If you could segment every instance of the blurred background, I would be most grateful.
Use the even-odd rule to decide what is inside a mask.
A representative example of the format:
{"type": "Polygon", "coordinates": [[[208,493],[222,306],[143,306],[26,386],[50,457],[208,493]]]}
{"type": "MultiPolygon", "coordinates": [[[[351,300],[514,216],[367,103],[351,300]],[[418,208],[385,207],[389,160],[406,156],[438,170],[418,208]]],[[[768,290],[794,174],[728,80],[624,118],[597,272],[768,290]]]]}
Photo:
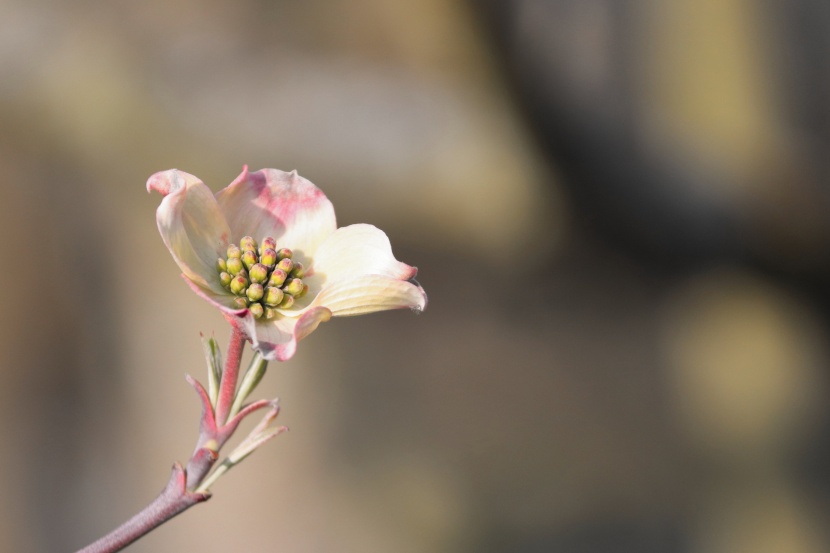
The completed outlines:
{"type": "Polygon", "coordinates": [[[133,515],[164,487],[173,460],[186,461],[195,443],[199,406],[183,375],[205,379],[199,332],[227,341],[228,327],[220,315],[188,290],[158,234],[154,214],[161,197],[145,193],[147,176],[172,166],[196,175],[217,192],[243,167],[295,169],[324,189],[336,206],[340,225],[368,222],[387,230],[398,258],[417,267],[431,301],[425,313],[390,312],[326,323],[302,343],[296,358],[270,367],[260,394],[281,397],[286,433],[216,483],[213,500],[192,509],[130,548],[137,552],[222,551],[453,553],[744,553],[809,553],[830,551],[830,415],[828,411],[830,232],[830,9],[825,1],[676,0],[374,0],[0,1],[0,230],[9,253],[0,281],[0,551],[71,551],[87,544],[133,515]]]}

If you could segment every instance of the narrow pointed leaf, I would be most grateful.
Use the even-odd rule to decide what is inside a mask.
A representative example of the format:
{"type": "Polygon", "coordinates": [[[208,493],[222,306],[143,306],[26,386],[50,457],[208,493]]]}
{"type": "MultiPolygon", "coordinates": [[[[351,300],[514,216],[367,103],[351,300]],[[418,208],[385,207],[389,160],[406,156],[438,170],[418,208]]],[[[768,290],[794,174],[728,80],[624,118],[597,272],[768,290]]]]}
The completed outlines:
{"type": "Polygon", "coordinates": [[[202,336],[203,347],[208,367],[208,388],[210,400],[212,405],[216,405],[223,367],[223,362],[220,349],[217,340],[212,337],[208,339],[202,336]]]}
{"type": "Polygon", "coordinates": [[[268,361],[263,357],[261,353],[257,352],[254,356],[245,374],[235,397],[229,416],[231,418],[238,413],[247,398],[256,387],[262,379],[267,369],[268,361]]]}

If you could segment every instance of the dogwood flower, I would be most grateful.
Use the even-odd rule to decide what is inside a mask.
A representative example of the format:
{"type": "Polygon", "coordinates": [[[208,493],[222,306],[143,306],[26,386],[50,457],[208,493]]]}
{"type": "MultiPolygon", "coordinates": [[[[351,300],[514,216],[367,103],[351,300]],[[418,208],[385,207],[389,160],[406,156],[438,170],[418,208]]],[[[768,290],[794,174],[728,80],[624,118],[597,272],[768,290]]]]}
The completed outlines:
{"type": "Polygon", "coordinates": [[[274,169],[264,169],[251,173],[245,165],[241,174],[229,185],[215,195],[196,176],[174,169],[156,173],[147,180],[147,192],[155,190],[164,196],[157,210],[157,223],[163,240],[193,291],[221,310],[228,320],[247,335],[253,345],[266,359],[286,360],[295,354],[297,342],[333,316],[348,316],[407,307],[419,312],[425,308],[427,300],[424,290],[412,280],[418,270],[395,259],[386,233],[371,225],[358,224],[337,228],[333,206],[321,190],[294,171],[289,173],[274,169]]]}

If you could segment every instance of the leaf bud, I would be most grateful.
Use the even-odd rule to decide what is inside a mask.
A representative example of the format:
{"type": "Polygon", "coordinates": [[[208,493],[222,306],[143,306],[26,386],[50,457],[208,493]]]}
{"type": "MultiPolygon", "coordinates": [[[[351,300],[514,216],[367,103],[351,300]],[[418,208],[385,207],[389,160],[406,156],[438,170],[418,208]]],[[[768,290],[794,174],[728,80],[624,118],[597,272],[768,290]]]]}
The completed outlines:
{"type": "Polygon", "coordinates": [[[230,288],[231,292],[237,295],[244,295],[245,291],[248,286],[248,280],[243,276],[237,276],[230,282],[230,288]]]}
{"type": "Polygon", "coordinates": [[[268,282],[268,286],[281,287],[285,281],[287,277],[287,273],[279,268],[275,268],[270,277],[268,282]]]}
{"type": "Polygon", "coordinates": [[[275,250],[271,248],[266,248],[261,252],[260,262],[264,265],[270,268],[274,267],[277,261],[277,254],[275,250]]]}
{"type": "Polygon", "coordinates": [[[255,263],[250,269],[250,278],[251,282],[258,283],[262,284],[266,282],[268,278],[268,268],[264,265],[260,263],[255,263]]]}
{"type": "Polygon", "coordinates": [[[296,261],[293,268],[290,273],[290,276],[296,278],[302,278],[305,276],[305,272],[303,264],[297,261],[296,261]]]}
{"type": "Polygon", "coordinates": [[[262,298],[264,293],[264,289],[261,284],[257,283],[252,283],[247,289],[246,294],[248,298],[251,302],[256,302],[262,298]]]}
{"type": "Polygon", "coordinates": [[[281,270],[288,274],[290,273],[294,266],[293,261],[289,258],[283,258],[277,263],[276,267],[281,270]]]}
{"type": "Polygon", "coordinates": [[[272,237],[268,236],[263,238],[260,244],[260,253],[268,249],[272,249],[276,250],[276,240],[272,237]]]}
{"type": "Polygon", "coordinates": [[[253,303],[248,307],[251,313],[255,319],[260,319],[263,315],[263,306],[258,303],[253,303]]]}
{"type": "Polygon", "coordinates": [[[233,275],[238,275],[243,269],[243,265],[242,261],[238,258],[229,258],[226,263],[227,272],[233,275]]]}
{"type": "Polygon", "coordinates": [[[303,283],[301,279],[295,278],[289,278],[286,282],[283,288],[284,293],[296,296],[303,291],[303,283]]]}
{"type": "Polygon", "coordinates": [[[282,301],[284,296],[284,292],[278,287],[268,286],[270,287],[265,288],[263,299],[263,303],[267,306],[274,307],[278,306],[282,301]]]}
{"type": "Polygon", "coordinates": [[[242,255],[241,259],[245,267],[250,270],[252,266],[258,262],[258,257],[255,252],[250,250],[246,250],[242,255]]]}
{"type": "Polygon", "coordinates": [[[288,308],[292,306],[294,302],[294,297],[288,294],[285,294],[283,299],[279,306],[281,308],[288,308]]]}
{"type": "Polygon", "coordinates": [[[237,246],[232,244],[233,245],[228,246],[227,253],[227,255],[228,259],[235,258],[240,258],[242,253],[242,251],[237,246]]]}
{"type": "Polygon", "coordinates": [[[227,265],[226,260],[222,258],[218,258],[217,260],[216,267],[219,272],[226,272],[227,270],[227,265]]]}
{"type": "Polygon", "coordinates": [[[282,260],[286,258],[290,259],[293,255],[293,251],[287,248],[282,248],[277,251],[278,259],[282,260]]]}
{"type": "Polygon", "coordinates": [[[219,274],[219,278],[220,282],[223,287],[228,288],[233,278],[233,276],[228,273],[223,271],[219,274]]]}
{"type": "Polygon", "coordinates": [[[252,251],[256,252],[257,246],[256,241],[250,236],[244,236],[240,241],[240,248],[244,251],[252,251]]]}

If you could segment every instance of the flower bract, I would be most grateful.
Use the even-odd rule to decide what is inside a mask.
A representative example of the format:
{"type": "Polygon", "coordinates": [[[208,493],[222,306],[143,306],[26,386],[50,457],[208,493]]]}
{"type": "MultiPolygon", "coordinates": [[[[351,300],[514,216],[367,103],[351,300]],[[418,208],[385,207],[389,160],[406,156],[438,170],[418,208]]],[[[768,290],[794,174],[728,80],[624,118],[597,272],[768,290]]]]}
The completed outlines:
{"type": "Polygon", "coordinates": [[[193,291],[221,310],[229,321],[245,332],[255,348],[268,359],[286,360],[295,354],[297,342],[333,316],[346,316],[407,307],[420,312],[425,308],[427,300],[424,290],[412,280],[418,270],[395,259],[386,233],[371,225],[359,224],[337,228],[333,206],[321,190],[297,173],[270,169],[251,172],[244,166],[242,173],[229,185],[215,195],[203,182],[193,175],[173,169],[156,173],[147,182],[148,191],[155,190],[164,196],[157,212],[157,222],[163,240],[193,291]]]}

